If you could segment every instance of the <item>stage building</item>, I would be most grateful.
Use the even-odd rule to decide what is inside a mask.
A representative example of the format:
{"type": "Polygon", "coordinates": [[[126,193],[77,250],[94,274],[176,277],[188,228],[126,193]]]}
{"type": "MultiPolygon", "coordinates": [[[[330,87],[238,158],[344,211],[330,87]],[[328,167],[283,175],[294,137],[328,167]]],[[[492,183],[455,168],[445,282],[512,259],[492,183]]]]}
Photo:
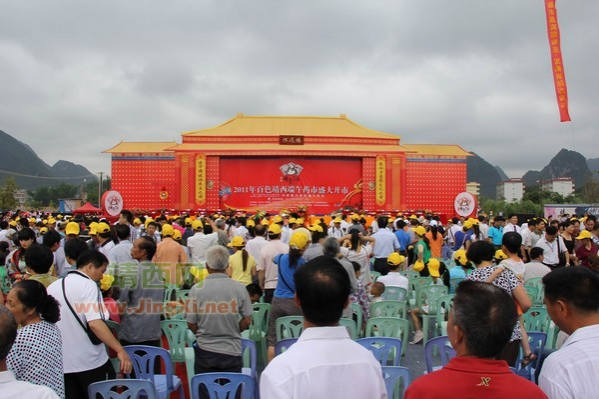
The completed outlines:
{"type": "Polygon", "coordinates": [[[248,116],[240,114],[216,127],[184,133],[181,144],[174,142],[122,142],[104,152],[112,155],[112,189],[122,193],[125,208],[150,211],[158,209],[213,210],[232,208],[253,211],[257,210],[278,211],[285,208],[294,209],[299,205],[307,206],[310,214],[324,214],[346,207],[375,211],[383,210],[390,211],[427,209],[453,216],[455,195],[466,190],[466,158],[470,154],[457,145],[401,144],[399,136],[362,127],[346,117],[282,116],[248,116]]]}

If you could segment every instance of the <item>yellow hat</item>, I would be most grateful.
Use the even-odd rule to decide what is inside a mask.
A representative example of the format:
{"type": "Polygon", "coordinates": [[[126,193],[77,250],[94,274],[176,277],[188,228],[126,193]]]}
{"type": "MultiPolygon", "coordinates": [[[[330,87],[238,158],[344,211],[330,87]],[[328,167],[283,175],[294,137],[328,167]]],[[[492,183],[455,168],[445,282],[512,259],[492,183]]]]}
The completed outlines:
{"type": "Polygon", "coordinates": [[[151,218],[147,218],[145,221],[145,225],[146,229],[149,223],[154,221],[155,220],[151,218]]]}
{"type": "Polygon", "coordinates": [[[582,230],[584,231],[581,231],[578,237],[575,238],[578,240],[587,239],[591,239],[592,237],[591,233],[587,230],[582,230]]]}
{"type": "Polygon", "coordinates": [[[351,217],[352,220],[360,220],[360,216],[357,214],[352,214],[351,217]]]}
{"type": "Polygon", "coordinates": [[[231,247],[243,247],[245,244],[243,237],[239,236],[234,236],[230,243],[228,243],[228,246],[231,247]]]}
{"type": "Polygon", "coordinates": [[[17,222],[15,220],[11,220],[9,223],[10,226],[15,227],[17,226],[17,222]]]}
{"type": "Polygon", "coordinates": [[[100,281],[100,287],[102,291],[106,291],[110,289],[115,279],[116,278],[112,275],[108,274],[103,274],[102,278],[100,281]]]}
{"type": "Polygon", "coordinates": [[[500,249],[495,252],[495,259],[507,259],[507,257],[504,252],[500,249]]]}
{"type": "Polygon", "coordinates": [[[387,263],[391,265],[399,265],[404,262],[406,258],[398,253],[397,252],[393,252],[393,253],[389,255],[387,259],[387,263]]]}
{"type": "Polygon", "coordinates": [[[342,222],[342,218],[338,217],[334,219],[334,223],[340,223],[342,222]]]}
{"type": "Polygon", "coordinates": [[[47,219],[43,219],[42,222],[45,226],[48,222],[48,220],[47,219]]]}
{"type": "Polygon", "coordinates": [[[267,225],[265,226],[269,225],[269,223],[268,219],[264,218],[261,221],[261,225],[267,225]]]}
{"type": "Polygon", "coordinates": [[[29,223],[36,223],[36,219],[33,217],[32,217],[28,219],[29,223]]]}
{"type": "Polygon", "coordinates": [[[273,219],[273,223],[281,223],[283,220],[281,216],[280,215],[276,215],[273,219]]]}
{"type": "Polygon", "coordinates": [[[110,227],[107,223],[101,222],[96,227],[96,232],[99,233],[105,233],[110,232],[110,227]]]}
{"type": "Polygon", "coordinates": [[[191,227],[193,222],[193,221],[190,217],[186,217],[188,218],[185,218],[185,226],[187,227],[191,227]]]}
{"type": "Polygon", "coordinates": [[[269,233],[273,235],[276,235],[281,234],[281,226],[275,223],[273,223],[269,226],[268,231],[269,233]]]}
{"type": "Polygon", "coordinates": [[[421,261],[416,261],[413,266],[413,270],[419,272],[423,270],[424,268],[424,263],[421,261]]]}
{"type": "Polygon", "coordinates": [[[54,218],[48,218],[48,221],[47,219],[48,224],[53,225],[57,222],[56,221],[54,218]]]}
{"type": "Polygon", "coordinates": [[[301,249],[305,248],[308,242],[308,239],[305,234],[301,233],[302,232],[297,232],[292,235],[290,239],[289,244],[290,248],[295,249],[301,249]]]}
{"type": "Polygon", "coordinates": [[[322,233],[323,231],[323,230],[322,226],[318,224],[315,224],[307,228],[311,231],[316,231],[322,233]]]}
{"type": "Polygon", "coordinates": [[[467,230],[471,229],[473,224],[472,223],[472,222],[468,220],[464,222],[463,227],[464,228],[467,230]]]}
{"type": "Polygon", "coordinates": [[[430,276],[435,277],[440,277],[439,269],[440,267],[440,263],[438,259],[434,258],[430,258],[428,264],[427,262],[427,266],[430,276]]]}
{"type": "Polygon", "coordinates": [[[80,227],[79,227],[78,223],[74,222],[69,222],[66,227],[65,232],[66,235],[79,235],[80,231],[80,227]]]}
{"type": "Polygon", "coordinates": [[[41,227],[39,231],[41,235],[43,235],[48,232],[48,228],[46,227],[41,227]]]}
{"type": "Polygon", "coordinates": [[[58,214],[56,218],[59,219],[59,220],[63,218],[63,215],[59,214],[58,214]]]}
{"type": "Polygon", "coordinates": [[[418,217],[417,216],[413,214],[413,215],[410,216],[409,219],[418,219],[418,217]]]}
{"type": "Polygon", "coordinates": [[[175,229],[174,228],[172,225],[168,224],[164,224],[162,227],[162,236],[167,237],[172,237],[174,234],[175,229]]]}
{"type": "Polygon", "coordinates": [[[190,274],[194,276],[198,281],[201,281],[205,279],[208,275],[209,274],[206,268],[200,268],[196,266],[194,266],[190,268],[190,274]]]}
{"type": "Polygon", "coordinates": [[[414,233],[420,236],[424,236],[426,233],[426,229],[422,226],[418,226],[414,228],[413,229],[414,233]]]}
{"type": "Polygon", "coordinates": [[[182,240],[182,234],[178,229],[174,229],[174,231],[173,236],[172,236],[174,240],[178,241],[182,240]]]}
{"type": "Polygon", "coordinates": [[[456,251],[455,251],[453,255],[454,260],[458,260],[461,258],[465,258],[466,256],[466,252],[464,249],[460,249],[456,251]]]}
{"type": "Polygon", "coordinates": [[[289,221],[288,219],[289,224],[296,224],[297,222],[296,218],[291,217],[290,219],[289,217],[289,221]]]}
{"type": "Polygon", "coordinates": [[[246,227],[255,227],[255,221],[252,219],[248,219],[246,222],[246,227]]]}
{"type": "Polygon", "coordinates": [[[300,225],[304,225],[304,219],[302,218],[297,218],[296,221],[296,223],[300,225]]]}
{"type": "Polygon", "coordinates": [[[198,231],[203,229],[203,225],[202,221],[198,219],[198,220],[193,221],[192,226],[193,230],[198,231]]]}
{"type": "Polygon", "coordinates": [[[141,220],[139,218],[135,218],[133,221],[133,225],[136,226],[142,225],[141,224],[141,220]]]}

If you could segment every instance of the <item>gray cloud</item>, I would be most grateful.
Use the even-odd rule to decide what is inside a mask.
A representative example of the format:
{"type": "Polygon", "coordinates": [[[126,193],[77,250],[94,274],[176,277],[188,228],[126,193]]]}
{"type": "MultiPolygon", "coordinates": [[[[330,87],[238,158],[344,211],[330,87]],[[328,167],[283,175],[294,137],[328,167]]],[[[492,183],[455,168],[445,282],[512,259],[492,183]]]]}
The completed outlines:
{"type": "Polygon", "coordinates": [[[597,128],[599,51],[599,3],[589,0],[557,3],[573,123],[561,125],[555,101],[543,3],[514,1],[486,2],[430,0],[425,2],[393,1],[350,2],[344,1],[263,1],[241,2],[178,0],[169,2],[138,0],[124,2],[67,0],[15,2],[3,0],[0,21],[0,128],[32,146],[50,164],[62,158],[83,164],[93,171],[110,171],[109,157],[101,152],[122,140],[133,141],[181,140],[179,134],[220,124],[236,114],[331,115],[345,114],[364,126],[400,135],[404,143],[456,143],[503,167],[510,176],[519,176],[528,169],[541,169],[563,146],[589,157],[597,157],[597,128]]]}

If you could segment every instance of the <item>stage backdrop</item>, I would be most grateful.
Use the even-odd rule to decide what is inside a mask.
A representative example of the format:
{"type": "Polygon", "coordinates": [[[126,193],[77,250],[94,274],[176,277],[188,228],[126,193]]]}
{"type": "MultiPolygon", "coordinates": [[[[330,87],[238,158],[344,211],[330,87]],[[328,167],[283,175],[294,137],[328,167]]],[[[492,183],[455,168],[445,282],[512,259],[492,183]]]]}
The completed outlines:
{"type": "Polygon", "coordinates": [[[251,210],[279,210],[283,208],[294,208],[299,205],[309,206],[309,212],[313,214],[327,213],[345,206],[362,207],[362,159],[335,158],[282,157],[270,158],[223,157],[220,161],[220,208],[230,207],[251,210]]]}

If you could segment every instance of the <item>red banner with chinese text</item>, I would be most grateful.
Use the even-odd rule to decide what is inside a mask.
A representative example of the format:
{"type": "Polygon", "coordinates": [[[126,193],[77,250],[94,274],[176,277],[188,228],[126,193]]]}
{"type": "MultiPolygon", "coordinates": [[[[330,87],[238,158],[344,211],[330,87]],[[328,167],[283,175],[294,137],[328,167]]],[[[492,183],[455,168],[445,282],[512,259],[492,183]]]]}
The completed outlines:
{"type": "Polygon", "coordinates": [[[219,192],[221,208],[231,207],[236,209],[278,211],[285,208],[293,209],[299,205],[306,205],[312,214],[324,214],[348,206],[362,208],[362,159],[285,157],[277,158],[222,157],[220,161],[220,187],[219,192]]]}
{"type": "Polygon", "coordinates": [[[571,121],[568,109],[568,99],[565,75],[562,58],[560,38],[560,32],[558,22],[557,11],[555,5],[556,0],[545,0],[545,6],[547,22],[547,27],[551,54],[553,75],[561,122],[571,121]]]}

